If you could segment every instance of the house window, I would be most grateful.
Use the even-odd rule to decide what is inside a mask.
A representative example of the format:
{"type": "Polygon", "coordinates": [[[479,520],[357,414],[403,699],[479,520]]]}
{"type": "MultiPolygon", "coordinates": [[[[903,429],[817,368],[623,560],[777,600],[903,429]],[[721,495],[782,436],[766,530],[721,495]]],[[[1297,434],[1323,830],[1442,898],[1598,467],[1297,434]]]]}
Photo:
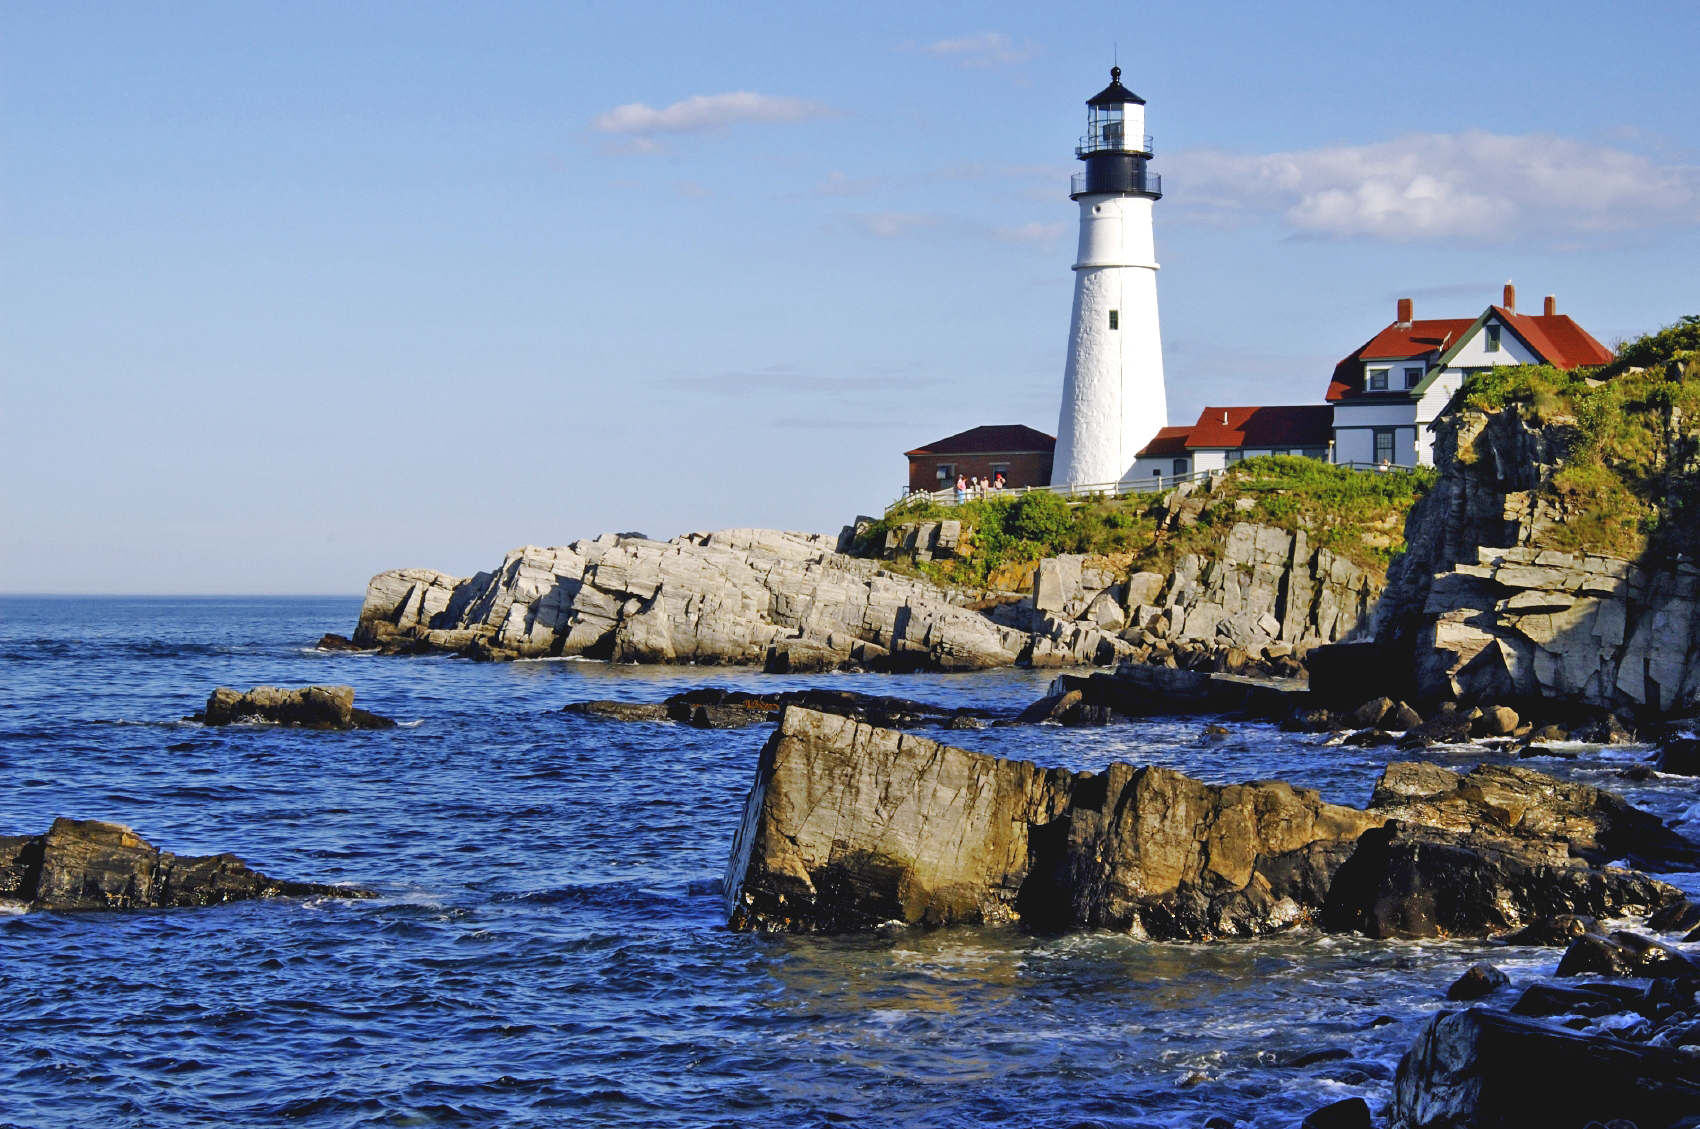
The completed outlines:
{"type": "Polygon", "coordinates": [[[1226,463],[1234,463],[1240,461],[1244,456],[1243,450],[1235,449],[1226,451],[1226,463]]]}
{"type": "Polygon", "coordinates": [[[1109,330],[1119,330],[1119,311],[1115,310],[1110,310],[1108,314],[1109,320],[1109,330]]]}
{"type": "Polygon", "coordinates": [[[1160,466],[1153,468],[1153,475],[1160,479],[1162,475],[1162,471],[1160,466]]]}
{"type": "Polygon", "coordinates": [[[990,463],[990,477],[994,483],[1001,475],[1005,485],[1009,485],[1010,464],[1006,463],[990,463]]]}
{"type": "Polygon", "coordinates": [[[1388,387],[1389,368],[1373,368],[1368,370],[1368,386],[1370,391],[1385,391],[1388,387]]]}
{"type": "Polygon", "coordinates": [[[1327,452],[1326,448],[1319,447],[1317,448],[1307,448],[1302,451],[1304,457],[1321,460],[1327,459],[1327,452]]]}
{"type": "Polygon", "coordinates": [[[1485,352],[1500,352],[1501,344],[1501,327],[1497,325],[1487,325],[1486,331],[1485,352]]]}
{"type": "Polygon", "coordinates": [[[1423,368],[1419,367],[1408,367],[1404,369],[1405,389],[1413,389],[1420,383],[1424,372],[1423,368]]]}
{"type": "Polygon", "coordinates": [[[1188,459],[1184,458],[1175,458],[1172,464],[1172,473],[1177,476],[1188,474],[1188,459]]]}
{"type": "Polygon", "coordinates": [[[1271,454],[1277,456],[1287,456],[1291,454],[1290,449],[1282,449],[1278,448],[1276,449],[1272,449],[1271,454]]]}
{"type": "Polygon", "coordinates": [[[936,478],[941,487],[953,485],[953,481],[956,476],[955,464],[938,464],[936,468],[936,478]]]}
{"type": "Polygon", "coordinates": [[[1374,462],[1379,465],[1394,463],[1394,452],[1395,428],[1375,428],[1374,433],[1374,462]]]}

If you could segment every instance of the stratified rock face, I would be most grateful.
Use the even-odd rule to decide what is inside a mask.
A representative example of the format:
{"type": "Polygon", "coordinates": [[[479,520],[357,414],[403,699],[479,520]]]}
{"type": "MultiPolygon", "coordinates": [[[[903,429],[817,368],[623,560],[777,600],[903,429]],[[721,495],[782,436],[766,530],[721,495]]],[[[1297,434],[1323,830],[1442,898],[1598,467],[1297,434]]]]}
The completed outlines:
{"type": "Polygon", "coordinates": [[[1161,768],[1112,764],[1102,774],[1078,773],[975,753],[789,705],[762,755],[726,875],[729,920],[734,929],[809,932],[855,931],[892,920],[925,925],[1019,921],[1040,930],[1103,926],[1161,940],[1255,936],[1307,921],[1384,936],[1484,936],[1558,913],[1606,914],[1657,907],[1681,897],[1675,889],[1633,872],[1591,866],[1554,835],[1574,831],[1593,843],[1612,833],[1610,818],[1590,820],[1574,795],[1541,807],[1538,782],[1565,787],[1522,769],[1497,791],[1433,766],[1393,765],[1382,784],[1388,803],[1362,810],[1324,803],[1315,792],[1272,781],[1214,787],[1161,768]],[[1472,824],[1463,832],[1405,823],[1425,804],[1439,822],[1472,824]],[[1513,791],[1528,801],[1513,814],[1494,805],[1513,791]]]}
{"type": "Polygon", "coordinates": [[[1442,476],[1406,518],[1407,551],[1390,572],[1389,587],[1375,615],[1375,636],[1414,654],[1417,689],[1422,697],[1484,702],[1514,696],[1559,698],[1607,708],[1627,705],[1667,712],[1685,711],[1700,701],[1700,569],[1686,561],[1633,562],[1610,556],[1542,548],[1544,536],[1568,518],[1559,501],[1539,490],[1561,466],[1576,428],[1561,422],[1536,426],[1509,409],[1490,415],[1466,411],[1437,420],[1436,461],[1442,476]]]}
{"type": "Polygon", "coordinates": [[[1027,637],[952,603],[952,595],[926,582],[892,575],[875,563],[838,554],[834,538],[760,530],[728,530],[688,535],[666,542],[609,534],[562,548],[525,547],[511,552],[497,571],[461,580],[421,569],[381,573],[370,582],[354,641],[390,650],[449,650],[492,658],[580,654],[628,662],[766,664],[785,670],[830,668],[841,663],[955,670],[1009,666],[1027,644],[1027,637]]]}
{"type": "Polygon", "coordinates": [[[395,721],[353,707],[354,691],[351,686],[335,685],[293,689],[265,686],[257,687],[245,693],[220,687],[209,696],[205,712],[196,717],[207,725],[218,726],[247,722],[255,722],[314,729],[336,730],[389,728],[395,726],[395,721]]]}
{"type": "MultiPolygon", "coordinates": [[[[1312,549],[1304,532],[1290,533],[1274,527],[1239,521],[1228,531],[1216,561],[1185,553],[1169,575],[1143,571],[1118,582],[1110,572],[1086,567],[1087,556],[1067,555],[1040,561],[1033,578],[1033,594],[990,610],[995,622],[1033,634],[1027,657],[1035,666],[1108,665],[1119,660],[1160,663],[1172,658],[1190,666],[1218,655],[1239,651],[1238,662],[1276,661],[1317,645],[1352,638],[1367,622],[1381,588],[1361,569],[1327,549],[1312,549]]],[[[1194,500],[1202,507],[1212,483],[1187,484],[1166,500],[1171,513],[1194,500]]],[[[1290,675],[1299,673],[1295,659],[1290,669],[1271,672],[1290,675]]]]}
{"type": "Polygon", "coordinates": [[[1515,1129],[1527,1126],[1576,1126],[1625,1120],[1639,1126],[1668,1126],[1700,1109],[1700,1059],[1677,1051],[1628,1043],[1612,1036],[1586,1035],[1527,1019],[1479,1008],[1457,1013],[1442,1012],[1429,1021],[1399,1065],[1388,1115],[1392,1129],[1515,1129]]]}
{"type": "Polygon", "coordinates": [[[324,895],[344,897],[370,896],[367,892],[343,887],[275,880],[252,870],[233,855],[183,857],[159,850],[121,824],[58,818],[44,836],[0,838],[0,897],[28,903],[37,910],[97,910],[203,906],[269,897],[324,895]]]}

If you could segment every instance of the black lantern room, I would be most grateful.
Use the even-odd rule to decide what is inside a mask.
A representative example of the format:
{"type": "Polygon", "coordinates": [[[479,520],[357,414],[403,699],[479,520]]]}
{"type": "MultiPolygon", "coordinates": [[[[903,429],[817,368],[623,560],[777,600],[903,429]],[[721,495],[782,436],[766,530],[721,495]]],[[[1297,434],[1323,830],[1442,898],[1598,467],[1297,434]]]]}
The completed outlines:
{"type": "Polygon", "coordinates": [[[1151,136],[1143,134],[1145,101],[1120,83],[1120,66],[1111,68],[1111,84],[1088,100],[1088,132],[1076,149],[1076,156],[1085,163],[1085,171],[1073,178],[1071,197],[1107,193],[1148,196],[1154,199],[1161,196],[1160,177],[1148,171],[1147,162],[1153,155],[1151,136]]]}

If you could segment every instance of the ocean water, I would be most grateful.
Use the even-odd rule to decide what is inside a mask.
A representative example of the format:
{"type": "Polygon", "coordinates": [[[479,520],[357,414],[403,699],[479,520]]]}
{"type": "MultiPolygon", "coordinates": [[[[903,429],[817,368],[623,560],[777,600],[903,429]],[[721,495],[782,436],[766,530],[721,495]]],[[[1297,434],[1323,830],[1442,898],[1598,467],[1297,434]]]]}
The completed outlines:
{"type": "MultiPolygon", "coordinates": [[[[769,677],[756,672],[559,662],[497,664],[313,652],[319,634],[352,629],[357,599],[12,599],[0,600],[0,835],[39,832],[57,815],[116,820],[177,853],[231,851],[272,876],[372,887],[376,900],[284,900],[207,909],[109,914],[24,913],[0,918],[0,1125],[603,1126],[1196,1126],[1217,1115],[1247,1126],[1289,1126],[1318,1105],[1356,1094],[1381,1107],[1399,1056],[1467,963],[1490,956],[1520,982],[1552,973],[1557,950],[1494,950],[1477,943],[1389,943],[1303,933],[1254,942],[1155,945],[1104,932],[1040,938],[1012,929],[901,930],[841,939],[727,933],[718,885],[765,730],[717,731],[566,717],[558,707],[587,697],[652,701],[691,686],[837,687],[1015,711],[1044,692],[1045,674],[769,677]],[[184,723],[216,685],[352,683],[360,706],[403,720],[400,729],[342,734],[184,723]],[[1293,1065],[1316,1050],[1336,1057],[1293,1065]]],[[[1024,727],[947,734],[954,743],[1049,764],[1162,763],[1214,782],[1282,777],[1345,803],[1365,802],[1384,759],[1251,723],[1214,742],[1191,717],[1087,730],[1024,727]]],[[[1614,788],[1669,818],[1695,804],[1695,781],[1615,777],[1646,751],[1583,749],[1578,760],[1529,763],[1614,788]]],[[[1462,749],[1436,757],[1461,770],[1495,753],[1462,749]]]]}

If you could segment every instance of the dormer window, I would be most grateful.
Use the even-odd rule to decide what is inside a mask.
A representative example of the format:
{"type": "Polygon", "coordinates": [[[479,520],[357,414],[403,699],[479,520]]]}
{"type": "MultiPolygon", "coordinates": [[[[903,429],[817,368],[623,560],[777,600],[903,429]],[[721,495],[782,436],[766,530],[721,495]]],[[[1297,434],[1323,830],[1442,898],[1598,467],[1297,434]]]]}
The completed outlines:
{"type": "Polygon", "coordinates": [[[1408,367],[1404,369],[1405,389],[1414,389],[1420,384],[1424,370],[1420,367],[1408,367]]]}
{"type": "Polygon", "coordinates": [[[1368,390],[1373,391],[1386,391],[1388,387],[1389,368],[1370,368],[1368,372],[1368,390]]]}
{"type": "Polygon", "coordinates": [[[1498,352],[1501,348],[1501,327],[1496,324],[1490,324],[1485,327],[1486,338],[1485,347],[1485,352],[1498,352]]]}

